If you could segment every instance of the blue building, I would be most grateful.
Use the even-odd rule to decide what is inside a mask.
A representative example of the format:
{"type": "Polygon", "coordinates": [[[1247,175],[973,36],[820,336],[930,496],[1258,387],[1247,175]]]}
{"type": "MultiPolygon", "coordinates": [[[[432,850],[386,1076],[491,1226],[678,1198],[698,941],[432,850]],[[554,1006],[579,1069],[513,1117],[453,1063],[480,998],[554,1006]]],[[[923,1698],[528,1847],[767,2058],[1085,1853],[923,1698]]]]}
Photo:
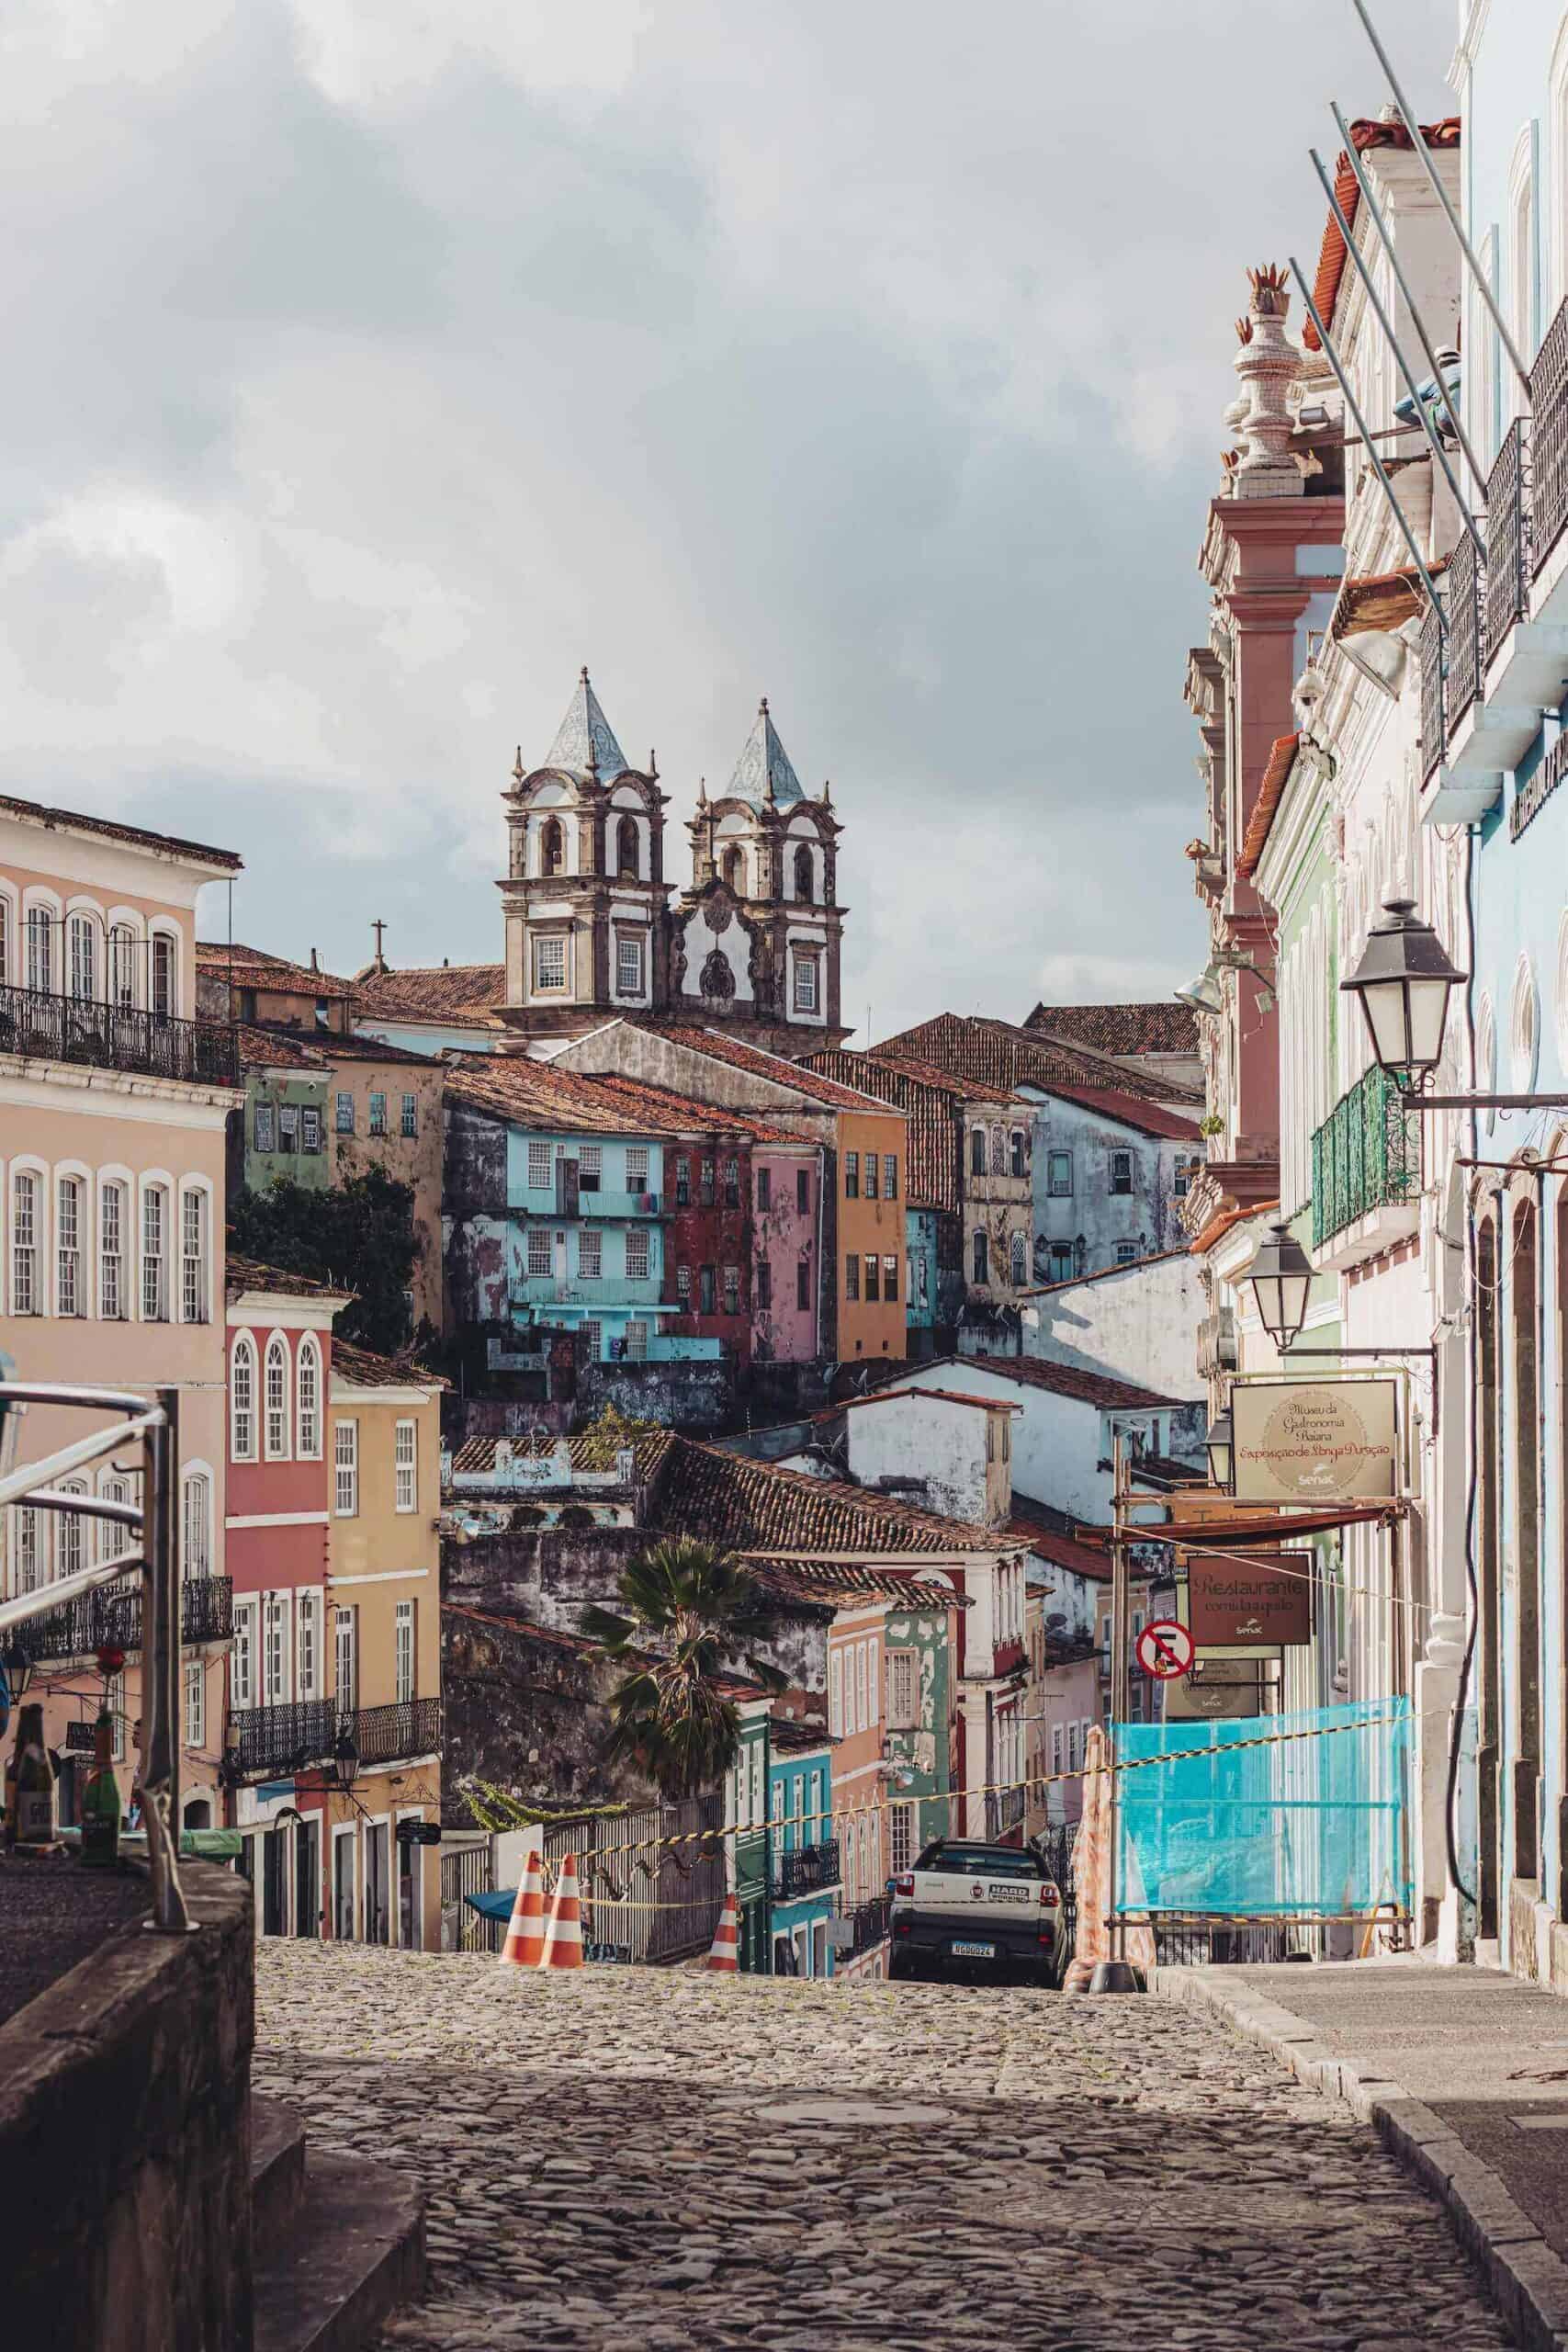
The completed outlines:
{"type": "Polygon", "coordinates": [[[517,1056],[498,1056],[455,1069],[447,1089],[446,1154],[446,1283],[457,1326],[499,1329],[507,1341],[502,1362],[541,1355],[551,1332],[581,1338],[584,1361],[602,1363],[717,1359],[721,1340],[671,1328],[692,1314],[666,1267],[666,1232],[674,1208],[666,1187],[665,1151],[695,1148],[713,1132],[714,1114],[700,1104],[626,1080],[589,1079],[517,1056]]]}
{"type": "Polygon", "coordinates": [[[775,1715],[769,1722],[768,1766],[770,1805],[772,1973],[776,1975],[821,1976],[833,1973],[833,1957],[827,1924],[840,1910],[840,1849],[830,1817],[831,1740],[823,1730],[775,1715]]]}

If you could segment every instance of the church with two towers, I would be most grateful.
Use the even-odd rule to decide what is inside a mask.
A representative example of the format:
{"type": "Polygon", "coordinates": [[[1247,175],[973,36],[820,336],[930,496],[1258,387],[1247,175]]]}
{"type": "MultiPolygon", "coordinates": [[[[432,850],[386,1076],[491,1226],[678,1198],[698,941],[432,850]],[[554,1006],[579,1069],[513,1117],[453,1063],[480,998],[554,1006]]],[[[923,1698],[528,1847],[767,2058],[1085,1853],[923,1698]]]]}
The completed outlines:
{"type": "Polygon", "coordinates": [[[555,740],[542,763],[525,769],[520,749],[504,800],[509,870],[500,884],[504,919],[504,1001],[495,1012],[535,1051],[574,1037],[617,1015],[679,1020],[722,1029],[789,1057],[841,1042],[840,953],[843,910],[837,902],[837,820],[827,785],[818,798],[805,794],[763,700],[724,794],[710,799],[703,784],[690,821],[691,882],[680,891],[665,876],[665,796],[651,752],[645,770],[628,764],[584,669],[555,740]]]}

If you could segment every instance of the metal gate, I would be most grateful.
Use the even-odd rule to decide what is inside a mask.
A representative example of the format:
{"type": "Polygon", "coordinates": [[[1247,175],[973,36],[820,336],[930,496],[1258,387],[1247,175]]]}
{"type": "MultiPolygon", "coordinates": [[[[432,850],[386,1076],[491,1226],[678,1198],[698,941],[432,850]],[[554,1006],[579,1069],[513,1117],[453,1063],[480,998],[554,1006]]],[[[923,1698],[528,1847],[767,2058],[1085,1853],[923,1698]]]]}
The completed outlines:
{"type": "Polygon", "coordinates": [[[466,1896],[493,1892],[493,1869],[491,1849],[489,1841],[441,1853],[442,1950],[499,1952],[504,1931],[502,1923],[487,1918],[468,1906],[466,1896]]]}
{"type": "Polygon", "coordinates": [[[583,1941],[601,1958],[644,1964],[664,1964],[706,1950],[712,1941],[726,1893],[722,1800],[717,1793],[663,1805],[641,1807],[618,1815],[591,1815],[552,1823],[544,1831],[544,1854],[548,1878],[567,1853],[576,1854],[583,1901],[583,1941]]]}
{"type": "Polygon", "coordinates": [[[1077,1914],[1077,1903],[1074,1859],[1079,1824],[1073,1822],[1050,1826],[1034,1840],[1050,1874],[1062,1893],[1061,1966],[1064,1970],[1075,1953],[1077,1914]]]}

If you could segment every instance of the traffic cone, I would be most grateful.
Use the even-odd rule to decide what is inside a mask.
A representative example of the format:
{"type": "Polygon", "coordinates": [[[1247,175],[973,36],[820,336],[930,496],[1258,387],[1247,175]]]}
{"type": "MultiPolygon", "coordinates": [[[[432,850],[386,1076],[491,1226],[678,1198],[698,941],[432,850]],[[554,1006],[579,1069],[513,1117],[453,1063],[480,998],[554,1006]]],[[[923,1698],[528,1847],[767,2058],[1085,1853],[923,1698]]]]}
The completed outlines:
{"type": "Polygon", "coordinates": [[[584,1963],[576,1855],[566,1855],[560,1864],[538,1966],[543,1969],[578,1968],[584,1963]]]}
{"type": "Polygon", "coordinates": [[[716,1973],[739,1973],[739,1928],[737,1898],[733,1892],[727,1895],[706,1963],[707,1970],[716,1973]]]}
{"type": "Polygon", "coordinates": [[[540,1849],[535,1847],[526,1854],[501,1957],[502,1962],[527,1967],[537,1965],[544,1949],[544,1905],[540,1849]]]}

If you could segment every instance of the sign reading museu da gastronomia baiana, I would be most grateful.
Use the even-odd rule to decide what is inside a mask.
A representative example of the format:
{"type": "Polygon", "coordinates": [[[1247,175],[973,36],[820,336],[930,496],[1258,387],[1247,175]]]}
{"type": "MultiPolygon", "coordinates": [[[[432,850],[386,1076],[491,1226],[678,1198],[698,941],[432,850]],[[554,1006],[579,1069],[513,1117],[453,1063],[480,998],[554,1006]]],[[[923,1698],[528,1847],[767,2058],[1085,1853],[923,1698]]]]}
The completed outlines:
{"type": "Polygon", "coordinates": [[[1305,1505],[1389,1498],[1397,1494],[1397,1382],[1392,1379],[1236,1382],[1230,1396],[1234,1434],[1234,1491],[1237,1501],[1305,1505]]]}

